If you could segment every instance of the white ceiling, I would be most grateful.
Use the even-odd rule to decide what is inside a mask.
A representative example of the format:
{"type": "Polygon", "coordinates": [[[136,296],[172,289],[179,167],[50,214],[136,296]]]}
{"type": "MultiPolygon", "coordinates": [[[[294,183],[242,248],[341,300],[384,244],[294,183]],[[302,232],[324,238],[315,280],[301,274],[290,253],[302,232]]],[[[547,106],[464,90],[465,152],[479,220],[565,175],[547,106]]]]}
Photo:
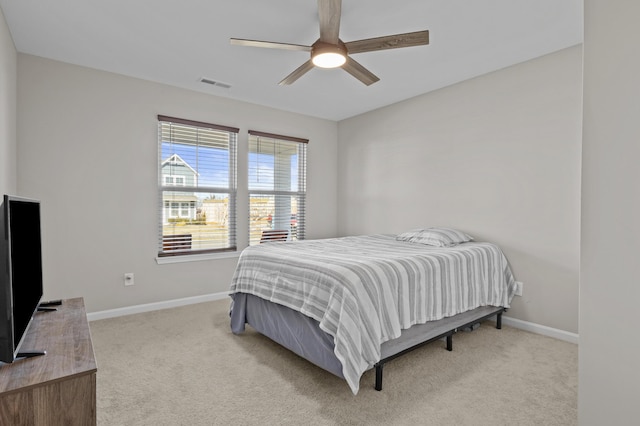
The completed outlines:
{"type": "Polygon", "coordinates": [[[368,87],[341,69],[313,69],[290,86],[278,86],[278,82],[309,58],[307,52],[232,46],[228,43],[231,37],[310,45],[319,37],[316,0],[0,0],[0,4],[18,51],[24,53],[163,83],[179,87],[332,120],[340,120],[574,45],[582,42],[583,0],[343,0],[340,39],[349,41],[426,29],[430,30],[430,45],[352,55],[355,59],[379,77],[380,81],[368,87]],[[230,90],[201,83],[200,77],[231,84],[230,90]]]}

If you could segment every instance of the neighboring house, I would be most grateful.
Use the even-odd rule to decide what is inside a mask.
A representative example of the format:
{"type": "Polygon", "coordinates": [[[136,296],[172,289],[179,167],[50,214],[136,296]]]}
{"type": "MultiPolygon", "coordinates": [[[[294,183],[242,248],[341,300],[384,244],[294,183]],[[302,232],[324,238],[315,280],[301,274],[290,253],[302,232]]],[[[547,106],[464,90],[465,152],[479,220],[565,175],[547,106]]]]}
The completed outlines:
{"type": "Polygon", "coordinates": [[[223,226],[227,226],[229,221],[228,215],[229,209],[229,201],[228,197],[221,199],[210,198],[208,199],[202,200],[201,211],[201,217],[209,224],[215,224],[223,226]]]}
{"type": "MultiPolygon", "coordinates": [[[[195,220],[197,211],[197,196],[192,192],[163,190],[163,223],[167,225],[171,221],[182,219],[191,220],[195,220]]],[[[174,154],[162,162],[161,171],[162,186],[166,188],[169,187],[183,187],[192,188],[197,186],[198,173],[185,161],[178,154],[174,154]]]]}

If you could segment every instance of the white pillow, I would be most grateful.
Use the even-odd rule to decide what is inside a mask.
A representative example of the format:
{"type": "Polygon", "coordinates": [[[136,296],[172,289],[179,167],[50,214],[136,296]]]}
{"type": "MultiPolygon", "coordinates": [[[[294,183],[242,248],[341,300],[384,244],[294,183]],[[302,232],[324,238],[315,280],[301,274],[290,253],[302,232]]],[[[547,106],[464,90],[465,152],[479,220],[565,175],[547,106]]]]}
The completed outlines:
{"type": "Polygon", "coordinates": [[[451,228],[433,227],[430,228],[416,229],[396,235],[396,240],[405,241],[440,247],[451,247],[461,243],[473,241],[472,237],[465,233],[451,228]]]}

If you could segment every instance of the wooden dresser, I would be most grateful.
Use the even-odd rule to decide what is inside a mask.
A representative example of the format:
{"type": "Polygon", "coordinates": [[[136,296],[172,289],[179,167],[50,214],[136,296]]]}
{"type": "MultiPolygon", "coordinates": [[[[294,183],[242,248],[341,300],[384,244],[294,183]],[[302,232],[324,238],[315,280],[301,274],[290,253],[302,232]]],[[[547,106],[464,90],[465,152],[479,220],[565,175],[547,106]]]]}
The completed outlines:
{"type": "Polygon", "coordinates": [[[36,313],[21,348],[22,351],[46,350],[47,355],[18,360],[11,364],[0,363],[0,425],[33,425],[37,426],[72,425],[96,425],[96,363],[83,298],[63,300],[62,305],[57,307],[57,311],[36,313]]]}

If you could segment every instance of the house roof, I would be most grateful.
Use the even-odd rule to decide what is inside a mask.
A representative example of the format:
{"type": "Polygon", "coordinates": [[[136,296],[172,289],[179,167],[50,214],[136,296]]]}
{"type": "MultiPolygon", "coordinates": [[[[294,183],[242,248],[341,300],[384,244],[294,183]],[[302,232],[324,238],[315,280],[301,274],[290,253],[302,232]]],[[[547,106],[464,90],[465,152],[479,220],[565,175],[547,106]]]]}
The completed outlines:
{"type": "Polygon", "coordinates": [[[176,163],[180,165],[183,165],[189,169],[197,176],[200,174],[194,169],[183,159],[177,154],[173,154],[162,162],[161,166],[164,168],[164,166],[172,163],[176,163]]]}

